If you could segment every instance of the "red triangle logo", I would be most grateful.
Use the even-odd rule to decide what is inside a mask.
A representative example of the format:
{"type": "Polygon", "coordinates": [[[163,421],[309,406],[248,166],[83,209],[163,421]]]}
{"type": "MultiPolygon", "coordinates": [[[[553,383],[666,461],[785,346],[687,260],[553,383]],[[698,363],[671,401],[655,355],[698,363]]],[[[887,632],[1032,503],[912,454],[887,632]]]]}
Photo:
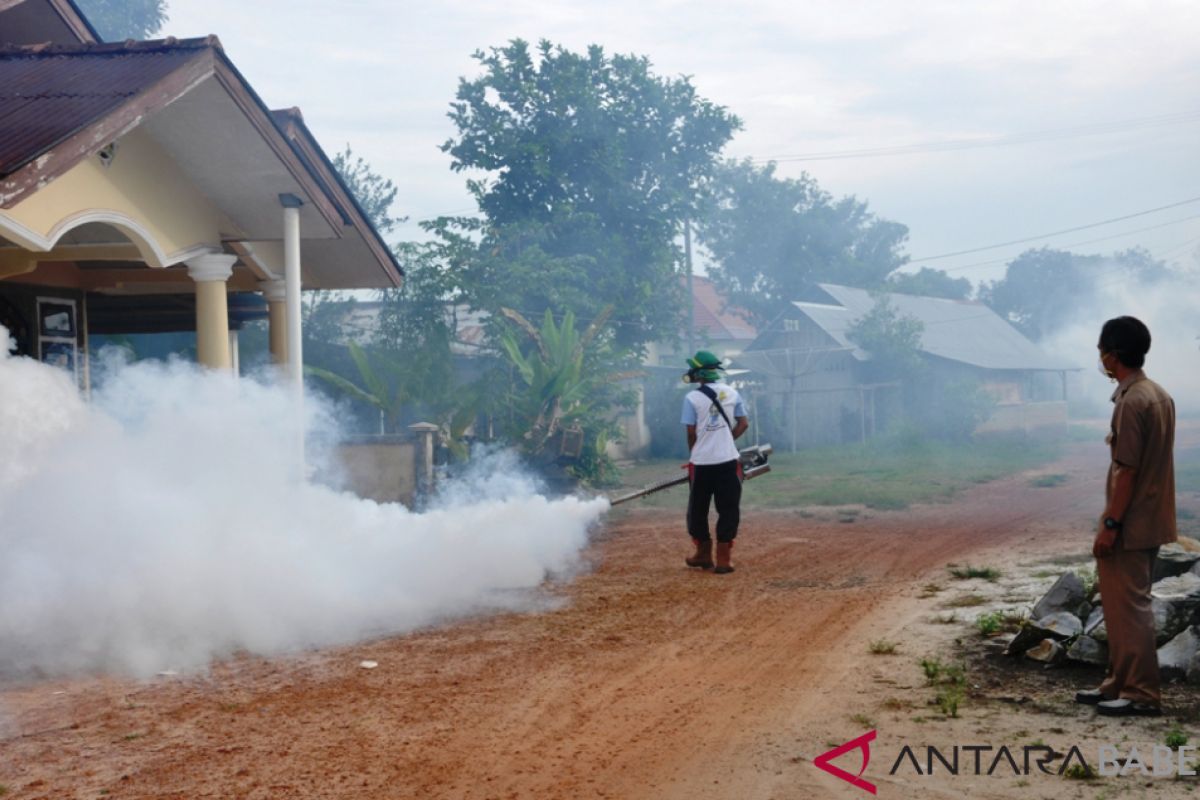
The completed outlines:
{"type": "Polygon", "coordinates": [[[866,733],[816,757],[813,763],[822,770],[873,795],[877,794],[876,786],[861,777],[866,770],[870,759],[870,742],[874,741],[877,733],[874,729],[866,733]],[[862,765],[856,776],[831,763],[835,759],[846,753],[858,749],[862,754],[862,765]]]}

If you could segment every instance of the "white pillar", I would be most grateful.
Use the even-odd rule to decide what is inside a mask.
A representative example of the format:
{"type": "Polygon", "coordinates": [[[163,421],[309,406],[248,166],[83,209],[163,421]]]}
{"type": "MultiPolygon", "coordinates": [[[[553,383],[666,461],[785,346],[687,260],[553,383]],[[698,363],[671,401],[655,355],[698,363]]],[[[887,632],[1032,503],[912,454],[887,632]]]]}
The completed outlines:
{"type": "Polygon", "coordinates": [[[293,383],[293,389],[298,398],[303,396],[303,367],[301,313],[301,268],[299,211],[302,201],[293,195],[280,195],[280,201],[283,206],[284,251],[286,293],[287,341],[288,374],[293,383]]]}
{"type": "Polygon", "coordinates": [[[286,368],[287,360],[287,339],[286,284],[285,280],[271,280],[259,282],[259,287],[268,305],[269,319],[269,349],[272,362],[282,368],[286,368]]]}
{"type": "Polygon", "coordinates": [[[196,282],[196,315],[197,361],[206,367],[230,370],[232,365],[229,343],[228,305],[226,284],[238,256],[212,252],[186,261],[189,276],[196,282]]]}
{"type": "Polygon", "coordinates": [[[229,343],[231,366],[232,372],[235,378],[240,376],[240,359],[239,330],[230,327],[229,334],[229,343]]]}

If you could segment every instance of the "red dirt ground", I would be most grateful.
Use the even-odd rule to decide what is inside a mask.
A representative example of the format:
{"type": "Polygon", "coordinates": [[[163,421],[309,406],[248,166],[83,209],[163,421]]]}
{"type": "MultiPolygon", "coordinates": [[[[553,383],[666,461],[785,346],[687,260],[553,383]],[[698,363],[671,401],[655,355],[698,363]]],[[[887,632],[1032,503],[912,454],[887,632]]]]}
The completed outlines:
{"type": "Polygon", "coordinates": [[[251,657],[220,665],[203,677],[166,678],[147,683],[110,679],[79,679],[0,688],[0,780],[11,798],[539,798],[688,798],[784,798],[816,796],[819,786],[840,796],[862,795],[813,769],[813,744],[841,731],[825,722],[844,716],[868,656],[864,642],[912,612],[920,583],[949,563],[992,551],[1035,554],[1082,547],[1100,500],[1103,451],[1080,448],[1053,469],[1079,478],[1052,490],[1033,490],[1023,475],[973,488],[952,504],[918,507],[906,512],[866,513],[850,524],[831,514],[746,510],[732,576],[686,570],[680,512],[634,510],[612,518],[584,556],[592,568],[574,581],[548,589],[563,602],[539,613],[497,615],[347,648],[267,661],[251,657]],[[363,658],[380,663],[373,671],[358,667],[363,658]]]}

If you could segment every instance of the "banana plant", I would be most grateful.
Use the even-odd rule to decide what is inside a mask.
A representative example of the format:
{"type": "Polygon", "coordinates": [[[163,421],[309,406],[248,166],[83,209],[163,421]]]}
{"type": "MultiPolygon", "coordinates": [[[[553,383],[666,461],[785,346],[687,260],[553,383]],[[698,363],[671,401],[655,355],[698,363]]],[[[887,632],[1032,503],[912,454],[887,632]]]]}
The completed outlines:
{"type": "Polygon", "coordinates": [[[568,311],[558,325],[549,309],[545,312],[540,329],[518,312],[508,308],[502,308],[500,313],[516,325],[534,345],[527,353],[522,350],[516,331],[507,328],[499,337],[499,343],[524,388],[511,398],[511,406],[526,452],[533,456],[542,454],[550,440],[564,428],[578,424],[608,405],[603,384],[629,377],[637,373],[624,373],[599,375],[585,371],[585,356],[611,317],[614,307],[610,305],[603,309],[582,333],[577,332],[574,312],[568,311]]]}
{"type": "Polygon", "coordinates": [[[330,370],[313,366],[305,366],[305,372],[328,383],[346,395],[379,409],[381,421],[381,433],[395,431],[399,423],[401,411],[410,399],[411,394],[404,379],[402,367],[391,359],[377,352],[369,356],[361,346],[352,341],[347,348],[362,381],[362,387],[330,370]]]}

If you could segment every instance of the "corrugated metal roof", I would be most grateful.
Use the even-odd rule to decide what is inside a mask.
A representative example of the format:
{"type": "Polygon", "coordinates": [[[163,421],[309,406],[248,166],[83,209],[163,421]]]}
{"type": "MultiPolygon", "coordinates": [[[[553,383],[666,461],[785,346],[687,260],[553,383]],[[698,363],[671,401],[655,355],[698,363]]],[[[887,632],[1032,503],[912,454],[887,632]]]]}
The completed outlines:
{"type": "MultiPolygon", "coordinates": [[[[988,307],[977,302],[890,293],[890,300],[899,314],[915,317],[924,325],[921,346],[922,351],[931,355],[987,369],[1046,370],[1064,370],[1078,368],[1052,358],[988,307]]],[[[869,355],[847,339],[846,330],[857,320],[869,312],[875,304],[875,297],[866,290],[830,284],[819,284],[835,303],[795,302],[795,306],[841,345],[852,348],[853,355],[861,361],[869,355]]]]}
{"type": "Polygon", "coordinates": [[[170,39],[152,42],[52,47],[33,46],[0,49],[0,178],[10,175],[187,63],[202,49],[219,45],[214,38],[175,41],[170,39]]]}

